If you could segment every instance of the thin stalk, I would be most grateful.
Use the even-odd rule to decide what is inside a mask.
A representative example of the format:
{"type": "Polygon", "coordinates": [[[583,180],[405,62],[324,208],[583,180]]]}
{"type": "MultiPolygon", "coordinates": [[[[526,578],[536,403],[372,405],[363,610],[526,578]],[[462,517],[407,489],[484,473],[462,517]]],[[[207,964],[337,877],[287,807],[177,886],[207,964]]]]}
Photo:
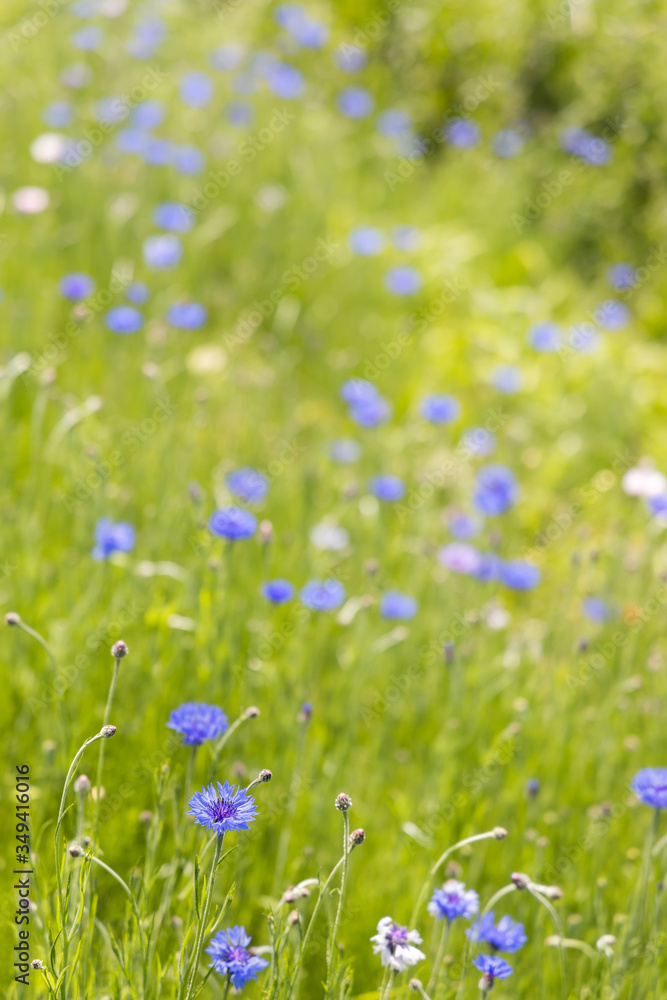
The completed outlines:
{"type": "Polygon", "coordinates": [[[334,877],[345,861],[345,854],[335,865],[320,892],[301,943],[299,954],[290,985],[289,986],[286,1000],[289,1000],[294,994],[299,977],[305,954],[315,922],[318,913],[324,898],[334,877]]]}
{"type": "Polygon", "coordinates": [[[216,846],[207,889],[203,912],[200,919],[189,970],[189,980],[186,993],[185,1000],[191,1000],[192,997],[203,946],[205,932],[208,920],[217,870],[221,857],[224,838],[224,834],[217,838],[216,846]]]}
{"type": "MultiPolygon", "coordinates": [[[[105,746],[103,742],[99,749],[96,779],[96,791],[93,836],[93,844],[97,844],[98,837],[100,802],[101,800],[101,785],[104,762],[105,746]]],[[[121,657],[115,657],[112,677],[108,693],[103,720],[103,727],[108,724],[111,713],[120,664],[121,657]]]]}
{"type": "Polygon", "coordinates": [[[381,996],[380,1000],[386,1000],[390,997],[396,975],[396,971],[392,969],[391,971],[384,990],[381,996]]]}
{"type": "Polygon", "coordinates": [[[341,879],[339,898],[334,921],[327,949],[327,986],[330,986],[330,976],[334,953],[336,946],[336,939],[343,909],[348,868],[349,846],[349,815],[347,809],[343,813],[343,869],[341,879]]]}
{"type": "Polygon", "coordinates": [[[436,988],[440,970],[445,954],[451,925],[449,919],[445,918],[440,940],[432,972],[426,988],[427,992],[429,993],[436,988]]]}
{"type": "Polygon", "coordinates": [[[447,849],[443,853],[430,868],[426,879],[423,885],[413,911],[410,921],[410,928],[413,929],[422,907],[425,901],[435,876],[440,868],[452,853],[468,844],[487,839],[499,839],[495,829],[484,833],[471,836],[467,838],[463,839],[447,849]]]}

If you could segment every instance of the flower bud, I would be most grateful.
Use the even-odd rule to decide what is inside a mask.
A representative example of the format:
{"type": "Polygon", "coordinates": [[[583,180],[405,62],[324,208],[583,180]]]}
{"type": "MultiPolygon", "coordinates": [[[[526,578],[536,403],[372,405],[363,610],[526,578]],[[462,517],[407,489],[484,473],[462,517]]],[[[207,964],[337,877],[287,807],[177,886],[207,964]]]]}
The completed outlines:
{"type": "Polygon", "coordinates": [[[87,795],[91,789],[91,782],[88,776],[84,774],[80,774],[74,782],[74,792],[81,795],[87,795]]]}
{"type": "Polygon", "coordinates": [[[260,713],[260,709],[255,706],[250,706],[244,711],[243,716],[244,719],[256,718],[260,713]]]}
{"type": "Polygon", "coordinates": [[[493,829],[493,835],[495,839],[500,840],[504,839],[508,835],[508,831],[504,828],[498,826],[493,829]]]}
{"type": "Polygon", "coordinates": [[[81,857],[85,854],[83,847],[75,843],[70,845],[68,849],[70,856],[74,858],[81,857]]]}
{"type": "Polygon", "coordinates": [[[290,926],[294,926],[295,924],[299,923],[300,919],[300,915],[298,910],[294,909],[288,914],[287,922],[290,926]]]}
{"type": "Polygon", "coordinates": [[[349,838],[350,846],[355,847],[360,845],[364,842],[365,838],[365,834],[364,829],[358,828],[351,833],[349,838]]]}
{"type": "Polygon", "coordinates": [[[511,882],[520,890],[523,890],[527,888],[531,881],[530,877],[527,874],[518,872],[513,872],[510,877],[511,882]]]}
{"type": "Polygon", "coordinates": [[[273,776],[271,770],[267,769],[262,769],[259,773],[258,778],[260,782],[267,782],[271,781],[273,776]]]}
{"type": "Polygon", "coordinates": [[[113,725],[107,725],[102,728],[101,732],[102,738],[108,739],[112,737],[117,731],[117,727],[113,725]]]}
{"type": "Polygon", "coordinates": [[[115,642],[111,648],[111,655],[117,659],[121,659],[128,655],[129,651],[127,644],[123,640],[119,640],[115,642]]]}
{"type": "Polygon", "coordinates": [[[15,612],[10,612],[5,615],[5,621],[8,626],[17,626],[21,621],[20,615],[15,612]]]}
{"type": "Polygon", "coordinates": [[[336,797],[335,804],[335,808],[343,812],[347,812],[352,806],[352,801],[350,797],[345,793],[341,793],[336,797]]]}

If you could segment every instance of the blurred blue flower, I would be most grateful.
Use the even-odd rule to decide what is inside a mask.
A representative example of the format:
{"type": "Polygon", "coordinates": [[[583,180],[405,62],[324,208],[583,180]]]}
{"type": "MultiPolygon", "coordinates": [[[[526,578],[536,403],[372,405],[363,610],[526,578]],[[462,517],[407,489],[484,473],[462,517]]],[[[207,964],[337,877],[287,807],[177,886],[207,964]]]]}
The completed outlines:
{"type": "Polygon", "coordinates": [[[162,43],[168,34],[167,28],[163,20],[158,16],[148,15],[138,22],[135,28],[133,37],[126,43],[126,51],[135,58],[142,59],[149,58],[162,43]]]}
{"type": "Polygon", "coordinates": [[[148,135],[145,131],[135,128],[123,128],[117,132],[114,138],[114,144],[118,151],[123,153],[144,155],[150,139],[148,135]]]}
{"type": "Polygon", "coordinates": [[[479,562],[472,574],[477,579],[483,582],[493,582],[499,578],[503,561],[496,553],[490,552],[481,552],[479,555],[479,562]]]}
{"type": "Polygon", "coordinates": [[[395,138],[411,134],[412,128],[412,118],[408,112],[398,109],[389,109],[382,112],[377,116],[376,123],[377,128],[380,134],[391,138],[395,138]]]}
{"type": "Polygon", "coordinates": [[[465,450],[470,454],[478,456],[487,457],[495,451],[496,445],[496,438],[493,433],[482,427],[478,427],[467,430],[462,436],[461,443],[465,450]]]}
{"type": "Polygon", "coordinates": [[[651,514],[655,517],[662,519],[667,518],[667,495],[662,494],[654,497],[649,497],[646,501],[647,506],[651,514]]]}
{"type": "Polygon", "coordinates": [[[156,139],[150,139],[145,143],[142,155],[146,163],[153,166],[165,166],[172,163],[175,155],[175,147],[171,142],[165,139],[156,139]]]}
{"type": "Polygon", "coordinates": [[[438,561],[446,568],[452,571],[466,575],[473,575],[479,568],[481,561],[480,553],[472,546],[462,542],[456,542],[443,546],[438,552],[438,561]]]}
{"type": "Polygon", "coordinates": [[[212,960],[211,964],[218,973],[224,976],[228,976],[236,992],[240,991],[248,981],[255,980],[259,972],[269,965],[267,960],[250,953],[247,948],[251,941],[243,926],[235,926],[231,928],[218,931],[212,938],[206,951],[212,960]]]}
{"type": "Polygon", "coordinates": [[[251,123],[254,119],[254,111],[251,105],[247,103],[238,101],[228,105],[227,110],[227,116],[230,124],[239,127],[245,126],[251,123]]]}
{"type": "Polygon", "coordinates": [[[444,883],[442,888],[435,890],[427,908],[430,915],[437,919],[445,918],[449,921],[459,918],[469,919],[479,911],[479,897],[476,891],[467,889],[464,883],[451,878],[444,883]]]}
{"type": "Polygon", "coordinates": [[[353,378],[345,381],[342,385],[340,391],[341,398],[349,405],[371,402],[378,398],[378,391],[375,385],[369,381],[359,378],[353,378]]]}
{"type": "Polygon", "coordinates": [[[179,233],[184,233],[190,231],[194,225],[195,221],[195,216],[193,211],[184,204],[176,202],[165,202],[160,204],[154,209],[153,216],[153,221],[157,227],[166,230],[179,233]]]}
{"type": "Polygon", "coordinates": [[[45,124],[53,128],[62,128],[66,127],[72,122],[74,111],[73,106],[68,101],[56,101],[47,106],[42,113],[42,119],[45,124]]]}
{"type": "Polygon", "coordinates": [[[472,960],[472,964],[483,973],[484,978],[491,988],[495,979],[504,979],[509,977],[513,971],[512,967],[503,959],[497,956],[483,954],[472,960]]]}
{"type": "Polygon", "coordinates": [[[539,584],[541,577],[540,570],[535,566],[522,560],[510,560],[501,564],[499,572],[499,578],[502,584],[514,590],[524,591],[532,589],[539,584]]]}
{"type": "Polygon", "coordinates": [[[376,398],[366,399],[358,402],[351,405],[349,413],[351,417],[358,425],[368,428],[374,428],[386,422],[390,419],[392,411],[392,407],[386,400],[379,396],[374,397],[376,398]]]}
{"type": "Polygon", "coordinates": [[[605,601],[600,598],[593,596],[589,596],[583,600],[581,605],[583,614],[592,621],[601,624],[607,622],[611,617],[611,612],[605,601]]]}
{"type": "Polygon", "coordinates": [[[280,98],[287,100],[295,99],[301,96],[305,88],[305,81],[301,72],[296,67],[278,62],[273,69],[267,74],[267,83],[271,91],[280,98]]]}
{"type": "Polygon", "coordinates": [[[165,106],[163,102],[155,99],[149,99],[138,104],[131,110],[131,121],[134,126],[140,129],[153,129],[160,125],[164,119],[165,113],[165,106]]]}
{"type": "Polygon", "coordinates": [[[507,394],[512,394],[518,392],[522,386],[522,376],[520,370],[514,366],[504,365],[496,368],[492,374],[492,385],[500,392],[507,394]]]}
{"type": "Polygon", "coordinates": [[[604,139],[596,137],[585,129],[576,127],[565,129],[561,135],[561,146],[567,152],[577,157],[587,164],[593,166],[600,166],[606,164],[611,159],[611,147],[604,139]]]}
{"type": "Polygon", "coordinates": [[[183,251],[181,241],[174,235],[168,234],[147,237],[143,244],[143,257],[148,266],[155,269],[171,269],[177,266],[181,259],[183,251]]]}
{"type": "Polygon", "coordinates": [[[458,513],[451,516],[448,523],[448,527],[450,532],[455,538],[463,540],[475,537],[481,530],[482,526],[482,522],[480,518],[471,516],[464,513],[458,513]]]}
{"type": "Polygon", "coordinates": [[[336,103],[340,111],[347,117],[354,119],[363,119],[372,113],[374,106],[374,100],[370,93],[364,88],[360,87],[349,87],[340,93],[337,98],[336,103]]]}
{"type": "Polygon", "coordinates": [[[191,71],[181,78],[179,86],[179,90],[181,99],[187,106],[195,108],[201,108],[206,106],[211,100],[213,93],[213,82],[211,78],[208,74],[197,71],[191,71]]]}
{"type": "Polygon", "coordinates": [[[125,293],[128,300],[137,306],[143,304],[149,299],[149,290],[147,284],[137,281],[131,283],[127,288],[125,293]]]}
{"type": "Polygon", "coordinates": [[[140,312],[131,306],[117,306],[112,309],[106,314],[105,319],[106,325],[111,332],[123,335],[136,333],[143,327],[143,318],[140,312]]]}
{"type": "Polygon", "coordinates": [[[496,516],[505,512],[516,503],[518,496],[518,487],[515,476],[511,469],[499,464],[493,464],[480,469],[476,477],[473,501],[476,508],[485,516],[496,516]]]}
{"type": "Polygon", "coordinates": [[[205,163],[205,158],[201,151],[195,146],[188,144],[182,144],[172,146],[172,152],[171,163],[178,172],[187,176],[195,175],[199,173],[204,169],[205,163]]]}
{"type": "Polygon", "coordinates": [[[637,271],[633,266],[627,263],[618,263],[610,267],[607,272],[607,276],[609,283],[617,291],[633,289],[637,283],[637,271]]]}
{"type": "Polygon", "coordinates": [[[535,797],[538,793],[540,788],[540,781],[536,778],[529,778],[526,783],[526,790],[527,794],[531,797],[535,797]]]}
{"type": "Polygon", "coordinates": [[[445,136],[446,140],[449,144],[461,149],[468,149],[477,145],[480,138],[480,133],[479,128],[475,122],[466,118],[454,118],[447,125],[445,131],[445,136]]]}
{"type": "Polygon", "coordinates": [[[341,464],[351,464],[358,460],[362,452],[361,445],[352,439],[340,439],[331,443],[329,453],[332,459],[341,464]]]}
{"type": "Polygon", "coordinates": [[[531,326],[528,332],[528,340],[530,344],[535,350],[546,353],[554,353],[558,351],[561,341],[561,329],[559,325],[551,321],[541,321],[531,326]]]}
{"type": "Polygon", "coordinates": [[[96,523],[94,535],[95,544],[91,554],[95,560],[104,560],[116,551],[129,552],[135,547],[135,532],[133,526],[126,522],[113,522],[107,518],[100,518],[96,523]]]}
{"type": "Polygon", "coordinates": [[[493,148],[496,155],[502,158],[511,158],[517,155],[522,151],[524,144],[523,138],[519,132],[511,129],[508,129],[497,132],[493,139],[493,148]]]}
{"type": "Polygon", "coordinates": [[[102,98],[95,103],[95,116],[97,121],[103,124],[108,125],[120,124],[128,115],[128,107],[123,98],[116,96],[102,98]]]}
{"type": "Polygon", "coordinates": [[[74,47],[82,51],[95,51],[100,47],[104,39],[104,34],[101,28],[91,25],[83,28],[73,34],[70,39],[74,47]]]}
{"type": "Polygon", "coordinates": [[[215,740],[228,729],[228,720],[222,709],[215,705],[193,702],[186,702],[171,712],[167,723],[167,727],[183,735],[183,745],[198,746],[209,740],[215,740]]]}
{"type": "Polygon", "coordinates": [[[257,521],[253,514],[246,510],[237,506],[231,505],[214,511],[209,520],[209,528],[214,535],[233,541],[250,538],[254,535],[257,527],[257,521]]]}
{"type": "Polygon", "coordinates": [[[282,604],[287,602],[292,599],[294,592],[294,588],[289,581],[282,579],[276,579],[262,584],[261,589],[261,595],[274,604],[282,604]]]}
{"type": "Polygon", "coordinates": [[[424,398],[420,404],[420,413],[423,418],[434,424],[445,424],[453,421],[457,419],[460,413],[460,403],[454,397],[444,394],[433,394],[424,398]]]}
{"type": "Polygon", "coordinates": [[[367,63],[368,59],[366,51],[360,47],[352,44],[342,43],[335,51],[334,56],[336,63],[341,70],[348,73],[355,73],[361,71],[367,63]]]}
{"type": "Polygon", "coordinates": [[[368,482],[368,487],[371,493],[379,499],[385,502],[394,502],[399,500],[405,495],[406,489],[404,482],[396,476],[389,474],[376,476],[368,482]]]}
{"type": "Polygon", "coordinates": [[[379,606],[380,615],[385,619],[390,620],[409,620],[415,617],[417,610],[417,603],[414,598],[398,591],[387,591],[382,595],[379,606]]]}
{"type": "Polygon", "coordinates": [[[475,942],[483,941],[497,951],[509,953],[515,953],[526,944],[528,939],[524,931],[524,926],[507,915],[502,916],[496,926],[494,922],[494,911],[489,911],[473,923],[471,927],[464,932],[470,941],[475,942]]]}
{"type": "Polygon", "coordinates": [[[595,310],[594,317],[599,326],[608,331],[616,331],[624,328],[630,320],[630,311],[626,305],[616,300],[608,300],[601,305],[595,310]]]}
{"type": "Polygon", "coordinates": [[[180,302],[173,305],[167,310],[167,321],[173,326],[178,329],[192,330],[198,329],[206,322],[208,315],[206,308],[202,304],[195,302],[180,302]]]}
{"type": "Polygon", "coordinates": [[[369,226],[360,226],[350,231],[348,235],[348,245],[353,252],[361,256],[373,256],[378,254],[383,250],[385,241],[382,233],[379,229],[369,226]]]}
{"type": "Polygon", "coordinates": [[[87,274],[75,272],[67,275],[62,278],[59,283],[59,290],[61,295],[65,298],[71,301],[80,301],[91,295],[95,289],[95,281],[87,274]]]}
{"type": "Polygon", "coordinates": [[[245,503],[258,503],[266,497],[268,490],[268,480],[265,475],[250,467],[242,467],[229,473],[226,477],[226,483],[231,493],[245,503]]]}
{"type": "Polygon", "coordinates": [[[210,56],[210,62],[212,67],[217,70],[223,72],[228,72],[238,68],[242,61],[244,56],[244,51],[242,46],[237,43],[231,43],[219,47],[212,52],[210,56]]]}
{"type": "Polygon", "coordinates": [[[415,268],[403,265],[399,265],[391,268],[386,273],[384,279],[385,287],[391,292],[397,295],[405,296],[414,294],[422,287],[422,278],[419,272],[415,268]]]}
{"type": "Polygon", "coordinates": [[[218,781],[215,785],[205,786],[201,792],[196,792],[189,800],[190,809],[187,814],[194,817],[195,823],[213,831],[220,837],[227,832],[248,829],[251,821],[255,819],[257,814],[254,798],[244,790],[239,789],[225,781],[224,786],[218,781]]]}
{"type": "Polygon", "coordinates": [[[633,792],[640,802],[657,809],[667,809],[667,768],[655,768],[649,767],[641,770],[634,776],[631,786],[633,792]]]}
{"type": "Polygon", "coordinates": [[[322,582],[318,581],[311,581],[302,588],[300,595],[301,603],[311,610],[322,611],[334,610],[342,604],[345,598],[345,590],[342,584],[334,579],[328,579],[322,582]]]}

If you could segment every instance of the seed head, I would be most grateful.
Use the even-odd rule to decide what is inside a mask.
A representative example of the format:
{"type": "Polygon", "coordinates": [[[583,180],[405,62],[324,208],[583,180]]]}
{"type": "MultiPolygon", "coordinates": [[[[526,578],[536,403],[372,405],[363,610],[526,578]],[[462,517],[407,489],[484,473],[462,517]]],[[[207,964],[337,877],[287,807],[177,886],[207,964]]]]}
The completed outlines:
{"type": "Polygon", "coordinates": [[[508,835],[508,831],[504,828],[498,826],[493,829],[493,835],[495,839],[500,840],[504,839],[508,835]]]}
{"type": "Polygon", "coordinates": [[[103,738],[108,739],[112,737],[117,731],[117,727],[113,725],[107,725],[102,728],[101,733],[103,738]]]}
{"type": "Polygon", "coordinates": [[[362,828],[358,828],[351,833],[349,838],[350,846],[355,847],[360,845],[364,842],[365,838],[365,833],[362,828]]]}
{"type": "Polygon", "coordinates": [[[117,659],[121,659],[128,655],[129,651],[127,644],[123,640],[119,640],[115,642],[111,648],[111,655],[117,659]]]}
{"type": "Polygon", "coordinates": [[[81,774],[74,783],[74,790],[77,794],[86,795],[91,791],[91,782],[88,776],[84,774],[81,774]]]}
{"type": "Polygon", "coordinates": [[[20,615],[15,612],[10,612],[5,615],[5,621],[8,626],[16,626],[20,624],[21,620],[20,615]]]}
{"type": "Polygon", "coordinates": [[[341,793],[336,797],[335,804],[335,808],[343,812],[347,812],[352,806],[352,801],[350,797],[345,793],[341,793]]]}

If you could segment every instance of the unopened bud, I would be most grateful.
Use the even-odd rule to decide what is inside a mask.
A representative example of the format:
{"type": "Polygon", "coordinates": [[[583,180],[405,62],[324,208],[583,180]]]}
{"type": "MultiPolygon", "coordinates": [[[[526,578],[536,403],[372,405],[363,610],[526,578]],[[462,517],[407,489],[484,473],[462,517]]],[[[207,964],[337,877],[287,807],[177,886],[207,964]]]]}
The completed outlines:
{"type": "Polygon", "coordinates": [[[260,709],[255,706],[250,706],[244,711],[243,716],[244,719],[256,718],[260,713],[260,709]]]}
{"type": "Polygon", "coordinates": [[[83,856],[85,852],[82,846],[75,844],[70,845],[68,849],[70,856],[74,858],[83,856]]]}
{"type": "Polygon", "coordinates": [[[517,889],[523,890],[527,888],[531,881],[530,877],[527,874],[519,872],[513,872],[510,877],[511,882],[517,887],[517,889]]]}
{"type": "Polygon", "coordinates": [[[5,615],[5,621],[8,626],[16,626],[20,624],[21,620],[20,615],[15,612],[10,612],[5,615]]]}
{"type": "Polygon", "coordinates": [[[352,801],[350,797],[345,793],[341,793],[336,797],[335,804],[335,808],[343,812],[347,812],[352,806],[352,801]]]}
{"type": "Polygon", "coordinates": [[[30,964],[31,968],[37,970],[41,970],[45,968],[44,962],[40,959],[33,959],[30,964]]]}
{"type": "Polygon", "coordinates": [[[351,833],[349,838],[350,844],[353,847],[361,845],[365,839],[365,833],[363,829],[360,828],[355,830],[351,833]]]}
{"type": "Polygon", "coordinates": [[[269,543],[272,539],[273,535],[273,526],[270,520],[263,519],[259,525],[259,531],[260,541],[265,544],[269,543]]]}
{"type": "Polygon", "coordinates": [[[500,840],[504,839],[508,835],[508,831],[504,828],[498,826],[493,829],[493,835],[495,839],[500,840]]]}
{"type": "Polygon", "coordinates": [[[74,782],[74,790],[77,794],[86,795],[91,791],[91,782],[88,776],[82,773],[74,782]]]}
{"type": "Polygon", "coordinates": [[[143,824],[148,824],[152,821],[153,815],[150,810],[143,810],[139,815],[139,822],[143,824]]]}
{"type": "Polygon", "coordinates": [[[122,640],[118,640],[111,648],[111,655],[117,659],[121,659],[128,655],[129,651],[127,644],[122,640]]]}
{"type": "Polygon", "coordinates": [[[118,728],[114,725],[107,725],[102,728],[101,732],[102,738],[108,739],[112,737],[116,732],[118,728]]]}
{"type": "Polygon", "coordinates": [[[300,919],[300,915],[298,910],[294,909],[288,914],[287,921],[290,926],[293,926],[298,923],[300,919]]]}
{"type": "Polygon", "coordinates": [[[267,769],[262,769],[259,773],[258,778],[260,782],[267,782],[271,781],[273,776],[271,770],[267,769]]]}
{"type": "Polygon", "coordinates": [[[409,987],[413,990],[421,992],[423,989],[423,985],[421,981],[417,978],[412,978],[409,982],[409,987]]]}

